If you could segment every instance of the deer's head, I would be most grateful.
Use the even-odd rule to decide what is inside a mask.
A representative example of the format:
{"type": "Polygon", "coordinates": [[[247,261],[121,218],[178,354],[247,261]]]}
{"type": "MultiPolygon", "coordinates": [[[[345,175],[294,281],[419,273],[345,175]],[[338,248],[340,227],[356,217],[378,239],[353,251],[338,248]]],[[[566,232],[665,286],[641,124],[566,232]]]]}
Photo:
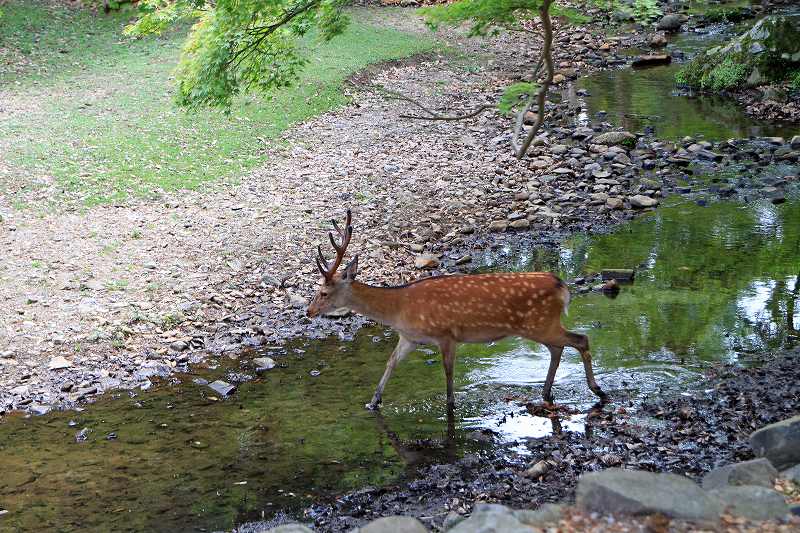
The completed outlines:
{"type": "Polygon", "coordinates": [[[358,259],[357,255],[346,265],[341,273],[337,271],[344,257],[346,249],[352,236],[353,229],[351,223],[351,212],[348,208],[344,229],[340,228],[336,222],[332,221],[334,228],[339,235],[340,241],[337,245],[333,232],[329,233],[329,239],[336,252],[336,257],[331,265],[324,257],[320,246],[318,246],[318,255],[315,259],[318,268],[322,276],[321,284],[315,296],[307,310],[307,316],[313,317],[347,305],[350,300],[351,285],[357,273],[358,259]]]}

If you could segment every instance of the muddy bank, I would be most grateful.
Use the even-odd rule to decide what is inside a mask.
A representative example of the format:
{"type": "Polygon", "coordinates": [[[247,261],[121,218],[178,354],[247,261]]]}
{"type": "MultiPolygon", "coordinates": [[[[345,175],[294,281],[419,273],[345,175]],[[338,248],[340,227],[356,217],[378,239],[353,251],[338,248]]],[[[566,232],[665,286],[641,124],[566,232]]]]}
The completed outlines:
{"type": "MultiPolygon", "coordinates": [[[[430,527],[440,527],[449,513],[467,514],[477,502],[501,503],[516,508],[535,508],[547,502],[572,501],[577,480],[582,473],[616,466],[658,472],[673,472],[697,479],[717,466],[753,458],[747,439],[754,430],[800,413],[800,349],[746,362],[752,367],[720,366],[710,371],[701,387],[689,392],[670,391],[662,398],[651,398],[638,407],[630,405],[625,397],[614,397],[606,406],[597,406],[588,412],[584,431],[562,430],[549,437],[529,440],[516,445],[489,452],[468,455],[452,463],[420,467],[407,483],[386,487],[370,487],[338,497],[335,502],[313,506],[305,513],[319,531],[347,531],[377,517],[400,514],[414,516],[430,527]]],[[[555,430],[563,413],[554,412],[552,420],[555,430]]],[[[528,405],[518,409],[542,409],[541,405],[528,405]]]]}

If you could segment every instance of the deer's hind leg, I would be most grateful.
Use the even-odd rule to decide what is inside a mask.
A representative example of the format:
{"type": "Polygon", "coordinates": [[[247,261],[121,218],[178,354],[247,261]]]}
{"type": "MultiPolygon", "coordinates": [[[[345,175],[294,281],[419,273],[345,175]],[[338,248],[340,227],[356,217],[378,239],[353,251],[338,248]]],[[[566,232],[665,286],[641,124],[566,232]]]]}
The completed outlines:
{"type": "Polygon", "coordinates": [[[588,337],[585,335],[565,330],[563,334],[567,346],[571,346],[579,351],[584,367],[587,383],[590,390],[602,400],[605,400],[607,397],[606,393],[600,388],[595,379],[593,370],[588,337]]]}
{"type": "Polygon", "coordinates": [[[551,355],[551,360],[543,392],[543,399],[547,402],[553,402],[551,389],[564,347],[569,346],[579,351],[584,367],[587,382],[589,389],[603,401],[608,397],[596,382],[593,371],[588,336],[572,332],[559,327],[558,331],[551,335],[547,335],[547,339],[537,338],[530,339],[545,344],[551,355]]]}

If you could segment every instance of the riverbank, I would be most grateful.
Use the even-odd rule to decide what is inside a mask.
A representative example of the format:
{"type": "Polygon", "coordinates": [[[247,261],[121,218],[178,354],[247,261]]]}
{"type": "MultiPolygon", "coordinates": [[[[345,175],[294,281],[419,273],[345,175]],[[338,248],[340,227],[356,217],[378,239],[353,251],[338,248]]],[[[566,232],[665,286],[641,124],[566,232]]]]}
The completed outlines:
{"type": "MultiPolygon", "coordinates": [[[[439,464],[420,468],[410,482],[384,487],[370,487],[336,497],[334,503],[317,505],[308,509],[306,514],[317,531],[349,531],[381,516],[404,515],[416,517],[430,529],[439,530],[469,514],[478,503],[497,503],[517,509],[535,509],[546,503],[572,503],[578,478],[585,473],[614,467],[681,474],[697,480],[716,467],[754,458],[748,440],[751,433],[764,426],[800,414],[800,348],[772,356],[760,356],[746,363],[753,366],[721,365],[708,372],[706,380],[690,391],[674,392],[662,398],[649,398],[640,407],[626,408],[624,400],[589,410],[585,429],[576,431],[566,428],[546,437],[497,448],[486,454],[467,455],[451,464],[439,464]],[[520,445],[526,450],[523,455],[517,451],[520,445]]],[[[790,531],[798,525],[756,525],[743,521],[719,529],[725,531],[773,530],[790,531]]],[[[669,525],[677,531],[692,530],[689,525],[678,522],[669,525]]],[[[556,412],[551,414],[555,428],[562,414],[556,412]]],[[[797,494],[790,491],[789,501],[798,503],[797,494]]],[[[541,409],[537,404],[520,409],[541,409]]],[[[579,512],[572,519],[582,519],[579,512]]],[[[590,519],[584,527],[592,527],[590,519]]]]}

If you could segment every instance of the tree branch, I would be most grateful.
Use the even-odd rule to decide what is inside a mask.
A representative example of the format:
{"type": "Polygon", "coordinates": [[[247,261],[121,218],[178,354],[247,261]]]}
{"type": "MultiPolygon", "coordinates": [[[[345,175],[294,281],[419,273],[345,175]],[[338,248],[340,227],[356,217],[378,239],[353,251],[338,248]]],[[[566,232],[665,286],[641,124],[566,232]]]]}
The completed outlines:
{"type": "Polygon", "coordinates": [[[531,93],[527,103],[517,115],[512,141],[512,146],[515,152],[516,157],[521,159],[526,153],[544,121],[546,97],[554,76],[554,68],[552,54],[552,44],[553,40],[552,23],[549,10],[552,0],[543,0],[539,11],[544,37],[543,49],[533,75],[533,81],[535,82],[543,60],[546,66],[546,74],[544,82],[540,85],[535,95],[538,110],[536,119],[532,127],[521,144],[517,143],[523,126],[525,113],[531,110],[534,102],[534,93],[531,93]]]}
{"type": "Polygon", "coordinates": [[[422,110],[428,116],[400,114],[398,118],[418,120],[443,121],[454,121],[465,120],[477,116],[486,110],[494,108],[494,105],[484,104],[469,112],[461,115],[443,115],[427,107],[415,99],[399,92],[387,89],[380,86],[370,84],[362,86],[367,89],[380,94],[389,99],[399,100],[407,102],[422,110]]]}

